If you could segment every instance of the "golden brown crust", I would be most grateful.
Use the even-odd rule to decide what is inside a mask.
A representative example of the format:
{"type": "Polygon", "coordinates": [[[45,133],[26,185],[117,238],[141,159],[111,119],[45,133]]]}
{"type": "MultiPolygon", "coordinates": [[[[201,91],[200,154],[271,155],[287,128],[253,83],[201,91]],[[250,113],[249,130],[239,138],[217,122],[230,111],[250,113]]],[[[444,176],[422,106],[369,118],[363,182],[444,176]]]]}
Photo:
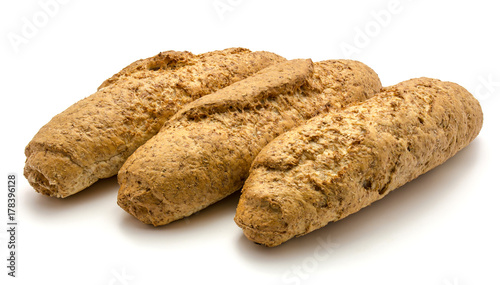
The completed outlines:
{"type": "Polygon", "coordinates": [[[341,219],[382,198],[391,191],[442,163],[466,146],[478,135],[482,125],[482,112],[478,101],[465,89],[456,84],[427,78],[420,78],[406,81],[384,89],[381,93],[365,102],[354,104],[344,109],[317,116],[301,126],[277,138],[265,147],[254,161],[248,178],[245,183],[236,214],[235,220],[250,240],[268,246],[276,246],[295,236],[300,236],[324,226],[329,222],[341,219]]]}
{"type": "Polygon", "coordinates": [[[158,134],[137,150],[127,161],[118,174],[119,187],[118,204],[128,212],[145,223],[156,225],[163,225],[191,214],[223,198],[241,188],[253,160],[260,150],[275,137],[317,114],[352,102],[361,101],[374,95],[381,87],[378,77],[372,70],[362,63],[346,60],[332,60],[312,64],[311,60],[293,60],[269,67],[248,78],[189,104],[171,118],[158,134]]]}
{"type": "Polygon", "coordinates": [[[25,175],[29,182],[38,192],[55,197],[66,197],[82,190],[101,178],[105,178],[117,174],[118,170],[132,152],[158,132],[162,125],[183,106],[192,101],[245,78],[265,67],[283,60],[280,56],[266,52],[254,52],[240,48],[232,48],[196,55],[187,52],[167,51],[150,58],[136,61],[103,83],[96,93],[74,104],[42,127],[25,149],[26,158],[25,175]]]}

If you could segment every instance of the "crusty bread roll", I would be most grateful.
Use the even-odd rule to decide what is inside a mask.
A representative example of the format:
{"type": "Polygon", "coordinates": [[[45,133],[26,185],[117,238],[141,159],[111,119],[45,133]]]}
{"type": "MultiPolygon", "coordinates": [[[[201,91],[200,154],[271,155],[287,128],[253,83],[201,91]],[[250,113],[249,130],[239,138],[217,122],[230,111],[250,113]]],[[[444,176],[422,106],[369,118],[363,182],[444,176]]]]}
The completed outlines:
{"type": "Polygon", "coordinates": [[[283,60],[280,56],[267,52],[253,52],[240,48],[231,48],[225,50],[196,55],[186,52],[167,51],[147,59],[136,61],[103,83],[96,93],[74,104],[42,127],[25,149],[25,153],[27,158],[24,173],[30,184],[39,192],[46,195],[58,197],[66,197],[82,190],[100,179],[115,175],[129,155],[159,131],[162,125],[185,104],[245,78],[265,67],[283,60]]]}
{"type": "Polygon", "coordinates": [[[482,125],[482,112],[478,101],[465,89],[456,84],[427,78],[420,78],[407,81],[384,89],[381,93],[366,101],[352,105],[342,110],[335,110],[313,118],[303,125],[277,138],[264,148],[256,158],[243,188],[235,217],[235,221],[251,241],[269,246],[276,246],[296,236],[304,235],[329,223],[341,219],[382,198],[395,189],[444,162],[470,143],[478,134],[482,125]]]}
{"type": "Polygon", "coordinates": [[[118,176],[120,187],[118,195],[118,204],[125,210],[143,222],[157,226],[166,224],[196,212],[240,189],[247,176],[252,161],[263,147],[278,135],[304,122],[315,115],[331,109],[339,108],[349,103],[365,100],[380,90],[381,86],[379,79],[375,72],[362,63],[348,60],[330,60],[313,64],[310,60],[292,60],[269,67],[248,78],[191,103],[186,106],[167,122],[160,132],[135,152],[120,169],[118,176]]]}

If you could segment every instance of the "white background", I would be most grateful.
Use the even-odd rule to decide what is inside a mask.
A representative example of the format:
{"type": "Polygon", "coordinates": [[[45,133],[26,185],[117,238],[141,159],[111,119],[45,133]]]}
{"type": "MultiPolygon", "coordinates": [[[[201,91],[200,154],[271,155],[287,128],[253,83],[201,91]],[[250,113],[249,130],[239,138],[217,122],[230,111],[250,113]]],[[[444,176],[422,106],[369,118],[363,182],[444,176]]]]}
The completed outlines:
{"type": "Polygon", "coordinates": [[[500,158],[498,144],[500,77],[499,7],[492,1],[365,0],[361,1],[264,1],[227,0],[186,1],[86,1],[68,0],[43,8],[49,0],[2,1],[0,5],[1,168],[0,221],[6,228],[7,218],[6,203],[7,173],[13,172],[18,174],[18,279],[7,277],[7,233],[1,225],[0,284],[199,284],[203,282],[230,284],[435,284],[443,285],[500,284],[500,222],[498,162],[500,158]],[[382,200],[343,220],[275,248],[266,248],[249,242],[232,220],[238,198],[237,194],[191,217],[160,228],[143,225],[116,205],[116,177],[101,181],[85,191],[66,199],[49,198],[36,193],[22,176],[25,146],[41,126],[76,101],[93,93],[101,82],[133,61],[167,50],[187,50],[197,53],[237,46],[272,51],[288,58],[311,58],[315,60],[350,58],[362,61],[373,68],[386,86],[414,77],[426,76],[459,83],[480,99],[484,113],[484,127],[473,143],[443,165],[400,188],[382,200]]]}

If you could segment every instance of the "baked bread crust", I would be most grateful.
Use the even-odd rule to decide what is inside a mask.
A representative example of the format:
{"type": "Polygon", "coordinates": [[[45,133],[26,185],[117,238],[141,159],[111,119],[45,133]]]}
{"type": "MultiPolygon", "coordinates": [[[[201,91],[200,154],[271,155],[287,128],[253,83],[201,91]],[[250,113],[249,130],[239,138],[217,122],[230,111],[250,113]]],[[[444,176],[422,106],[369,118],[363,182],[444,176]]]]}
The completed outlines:
{"type": "Polygon", "coordinates": [[[250,240],[268,246],[276,246],[296,236],[301,236],[354,213],[387,195],[391,191],[444,162],[470,143],[479,134],[483,119],[481,108],[477,100],[466,90],[457,84],[426,78],[417,78],[386,88],[381,93],[366,101],[353,104],[344,109],[317,116],[301,126],[278,137],[263,149],[253,163],[249,176],[244,185],[234,220],[250,240]]]}
{"type": "Polygon", "coordinates": [[[160,132],[137,150],[127,161],[119,172],[118,179],[119,184],[118,203],[122,208],[143,222],[157,226],[166,224],[189,215],[216,202],[241,188],[253,160],[261,149],[275,137],[314,116],[333,108],[339,108],[349,103],[365,100],[380,90],[381,84],[375,72],[360,62],[348,60],[335,60],[313,63],[309,60],[292,60],[266,68],[255,75],[193,102],[186,106],[167,122],[160,132]]]}
{"type": "Polygon", "coordinates": [[[267,52],[254,52],[241,48],[232,48],[196,55],[189,52],[166,51],[153,57],[136,61],[103,83],[94,94],[76,103],[63,112],[57,115],[38,132],[27,146],[25,152],[27,158],[24,172],[25,176],[36,191],[49,196],[64,197],[77,193],[100,179],[116,175],[119,169],[131,153],[158,132],[163,124],[183,106],[192,101],[245,78],[265,67],[284,60],[281,56],[267,52]]]}

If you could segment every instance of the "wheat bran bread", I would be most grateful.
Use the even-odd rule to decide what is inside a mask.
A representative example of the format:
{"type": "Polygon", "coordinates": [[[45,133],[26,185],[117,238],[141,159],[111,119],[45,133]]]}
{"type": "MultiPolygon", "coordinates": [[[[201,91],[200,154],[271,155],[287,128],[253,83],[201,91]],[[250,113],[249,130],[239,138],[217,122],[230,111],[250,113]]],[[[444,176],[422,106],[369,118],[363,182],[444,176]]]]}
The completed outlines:
{"type": "Polygon", "coordinates": [[[232,48],[196,55],[189,52],[166,51],[150,58],[136,61],[103,83],[96,93],[76,103],[55,117],[39,130],[25,149],[26,159],[24,174],[35,190],[46,195],[58,197],[66,197],[84,189],[100,179],[116,175],[118,171],[129,155],[159,131],[162,125],[183,106],[192,101],[245,78],[265,67],[284,60],[281,56],[267,52],[254,52],[241,48],[232,48]]]}
{"type": "Polygon", "coordinates": [[[309,60],[292,60],[268,67],[255,75],[188,104],[165,124],[159,133],[133,153],[119,171],[118,180],[120,187],[118,195],[118,204],[126,211],[145,223],[157,226],[166,224],[190,215],[218,201],[241,188],[247,176],[252,162],[261,149],[275,137],[318,114],[342,107],[350,103],[364,100],[374,95],[381,87],[380,80],[375,72],[360,62],[348,60],[331,60],[313,63],[309,60]]]}
{"type": "Polygon", "coordinates": [[[296,236],[301,236],[354,213],[387,195],[391,191],[444,162],[470,143],[479,134],[483,118],[480,104],[467,90],[454,83],[419,77],[384,89],[377,96],[360,103],[355,103],[342,110],[336,110],[317,116],[301,126],[278,137],[265,147],[254,160],[249,176],[244,185],[234,220],[250,240],[268,246],[276,246],[296,236]]]}

